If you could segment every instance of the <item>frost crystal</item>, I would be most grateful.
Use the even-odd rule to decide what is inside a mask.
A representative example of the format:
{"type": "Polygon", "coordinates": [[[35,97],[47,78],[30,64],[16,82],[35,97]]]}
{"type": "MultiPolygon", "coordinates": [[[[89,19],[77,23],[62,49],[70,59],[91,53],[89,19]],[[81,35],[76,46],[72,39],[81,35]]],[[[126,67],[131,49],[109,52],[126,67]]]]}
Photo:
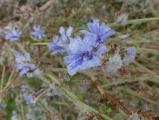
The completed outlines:
{"type": "Polygon", "coordinates": [[[109,58],[109,62],[106,70],[107,72],[116,73],[117,70],[121,68],[123,64],[122,61],[121,57],[117,52],[114,56],[109,58]]]}
{"type": "Polygon", "coordinates": [[[138,115],[137,113],[132,113],[132,114],[128,120],[141,120],[138,115]]]}
{"type": "Polygon", "coordinates": [[[126,25],[128,17],[128,14],[124,13],[125,14],[121,14],[116,20],[116,23],[118,23],[124,26],[125,25],[126,25]]]}
{"type": "Polygon", "coordinates": [[[50,90],[49,88],[47,95],[49,96],[53,96],[56,95],[61,96],[62,95],[62,91],[60,90],[59,89],[56,85],[55,82],[52,82],[49,86],[50,90]]]}
{"type": "Polygon", "coordinates": [[[38,69],[37,67],[33,72],[30,72],[26,73],[27,77],[29,78],[33,77],[42,76],[43,75],[43,71],[38,69]]]}

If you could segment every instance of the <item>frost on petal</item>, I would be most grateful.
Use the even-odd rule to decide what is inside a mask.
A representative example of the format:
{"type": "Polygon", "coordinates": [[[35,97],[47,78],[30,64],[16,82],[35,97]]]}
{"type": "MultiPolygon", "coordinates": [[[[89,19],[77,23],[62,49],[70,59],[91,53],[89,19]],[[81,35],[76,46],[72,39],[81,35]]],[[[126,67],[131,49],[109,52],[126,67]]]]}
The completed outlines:
{"type": "Polygon", "coordinates": [[[121,57],[117,52],[114,56],[109,58],[108,66],[107,66],[106,70],[107,72],[116,73],[117,70],[121,68],[123,64],[122,61],[121,57]]]}
{"type": "Polygon", "coordinates": [[[76,54],[80,49],[82,41],[81,37],[77,36],[76,38],[72,39],[70,39],[70,44],[68,46],[68,51],[73,54],[76,54]]]}
{"type": "Polygon", "coordinates": [[[83,63],[80,69],[82,70],[86,70],[86,69],[98,66],[102,65],[100,63],[100,62],[99,58],[95,56],[92,56],[92,59],[88,60],[89,59],[85,59],[84,58],[83,63]]]}

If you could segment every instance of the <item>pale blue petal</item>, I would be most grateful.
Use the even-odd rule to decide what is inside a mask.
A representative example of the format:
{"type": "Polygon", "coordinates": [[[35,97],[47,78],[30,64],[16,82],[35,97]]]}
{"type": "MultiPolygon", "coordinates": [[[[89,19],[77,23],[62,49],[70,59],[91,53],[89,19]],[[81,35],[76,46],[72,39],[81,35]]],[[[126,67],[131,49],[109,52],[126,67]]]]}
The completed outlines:
{"type": "Polygon", "coordinates": [[[90,23],[87,24],[90,31],[95,34],[96,32],[95,28],[93,24],[93,23],[88,22],[90,23]]]}
{"type": "Polygon", "coordinates": [[[80,53],[79,55],[77,54],[78,55],[74,54],[76,55],[66,56],[64,58],[64,63],[70,63],[77,60],[78,59],[82,57],[82,55],[80,53]]]}
{"type": "Polygon", "coordinates": [[[86,31],[88,30],[80,30],[80,32],[86,35],[91,36],[92,34],[93,33],[86,31]]]}
{"type": "Polygon", "coordinates": [[[26,60],[30,61],[30,55],[31,54],[27,53],[25,55],[26,60]]]}
{"type": "Polygon", "coordinates": [[[59,31],[61,35],[65,35],[65,31],[64,27],[60,27],[60,31],[59,31]]]}
{"type": "Polygon", "coordinates": [[[110,28],[104,23],[102,23],[100,27],[100,31],[99,34],[102,35],[106,34],[106,32],[107,32],[112,28],[110,28]]]}
{"type": "Polygon", "coordinates": [[[29,72],[29,68],[23,68],[20,72],[20,76],[23,76],[28,70],[29,72]]]}
{"type": "Polygon", "coordinates": [[[101,44],[98,49],[94,54],[97,56],[101,55],[102,54],[107,51],[107,49],[105,45],[101,44]]]}
{"type": "Polygon", "coordinates": [[[73,27],[69,26],[68,30],[66,32],[66,36],[69,37],[71,36],[73,29],[73,27]]]}
{"type": "Polygon", "coordinates": [[[105,41],[106,39],[116,33],[115,32],[112,28],[111,30],[110,30],[105,34],[102,36],[101,37],[101,42],[105,41]]]}

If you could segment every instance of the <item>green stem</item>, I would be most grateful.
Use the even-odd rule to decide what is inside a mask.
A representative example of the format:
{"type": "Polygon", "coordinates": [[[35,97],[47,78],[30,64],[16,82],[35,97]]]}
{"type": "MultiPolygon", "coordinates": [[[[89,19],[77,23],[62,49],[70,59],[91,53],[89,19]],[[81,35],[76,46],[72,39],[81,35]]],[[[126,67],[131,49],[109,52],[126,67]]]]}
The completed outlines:
{"type": "Polygon", "coordinates": [[[98,83],[93,75],[89,69],[88,71],[90,75],[92,80],[95,84],[101,93],[102,94],[103,94],[113,103],[114,103],[124,111],[127,115],[131,115],[132,114],[131,111],[124,107],[120,102],[110,95],[105,91],[104,90],[99,83],[98,83]]]}
{"type": "Polygon", "coordinates": [[[2,89],[4,81],[5,71],[6,68],[5,65],[3,65],[3,69],[1,81],[1,89],[2,89]]]}
{"type": "Polygon", "coordinates": [[[147,98],[138,94],[135,92],[129,89],[123,88],[122,87],[121,91],[131,95],[135,96],[144,100],[150,103],[158,106],[159,104],[159,102],[154,101],[147,98]]]}
{"type": "Polygon", "coordinates": [[[25,120],[24,109],[24,107],[22,103],[21,106],[21,112],[22,120],[25,120]]]}
{"type": "Polygon", "coordinates": [[[93,75],[91,71],[88,69],[88,72],[92,80],[95,84],[101,93],[102,94],[106,93],[105,92],[104,90],[101,86],[96,80],[96,79],[93,75]]]}
{"type": "Polygon", "coordinates": [[[25,55],[27,52],[23,47],[22,45],[17,42],[15,42],[15,43],[20,49],[25,55]]]}
{"type": "MultiPolygon", "coordinates": [[[[158,21],[159,19],[159,17],[156,17],[152,18],[144,18],[140,19],[130,20],[126,23],[126,25],[138,23],[142,23],[154,21],[158,21]]],[[[117,23],[112,23],[107,25],[111,26],[109,27],[121,26],[117,23]]]]}
{"type": "MultiPolygon", "coordinates": [[[[113,120],[108,116],[99,112],[93,108],[89,106],[84,103],[75,95],[69,91],[67,89],[63,88],[64,92],[67,94],[73,99],[78,102],[79,105],[89,111],[92,111],[96,113],[101,115],[101,116],[107,120],[113,120]]],[[[51,73],[47,73],[46,76],[47,76],[57,84],[60,86],[61,84],[59,80],[53,75],[51,73]]]]}
{"type": "Polygon", "coordinates": [[[32,46],[39,45],[48,45],[50,43],[46,42],[39,42],[37,43],[31,43],[32,46]]]}
{"type": "Polygon", "coordinates": [[[157,80],[148,76],[149,77],[147,77],[141,76],[143,77],[135,78],[135,80],[120,80],[122,79],[118,80],[118,78],[116,81],[112,82],[102,85],[102,87],[110,87],[116,85],[122,84],[135,82],[144,81],[149,81],[159,84],[159,80],[157,80]]]}

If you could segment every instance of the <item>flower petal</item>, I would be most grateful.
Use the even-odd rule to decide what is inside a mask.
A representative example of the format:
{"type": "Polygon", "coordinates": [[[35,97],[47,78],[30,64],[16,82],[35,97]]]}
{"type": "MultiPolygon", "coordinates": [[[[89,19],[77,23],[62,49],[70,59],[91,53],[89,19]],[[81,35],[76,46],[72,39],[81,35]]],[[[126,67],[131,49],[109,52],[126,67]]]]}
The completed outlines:
{"type": "Polygon", "coordinates": [[[71,36],[73,29],[73,27],[69,26],[68,30],[66,32],[66,36],[69,37],[71,36]]]}

